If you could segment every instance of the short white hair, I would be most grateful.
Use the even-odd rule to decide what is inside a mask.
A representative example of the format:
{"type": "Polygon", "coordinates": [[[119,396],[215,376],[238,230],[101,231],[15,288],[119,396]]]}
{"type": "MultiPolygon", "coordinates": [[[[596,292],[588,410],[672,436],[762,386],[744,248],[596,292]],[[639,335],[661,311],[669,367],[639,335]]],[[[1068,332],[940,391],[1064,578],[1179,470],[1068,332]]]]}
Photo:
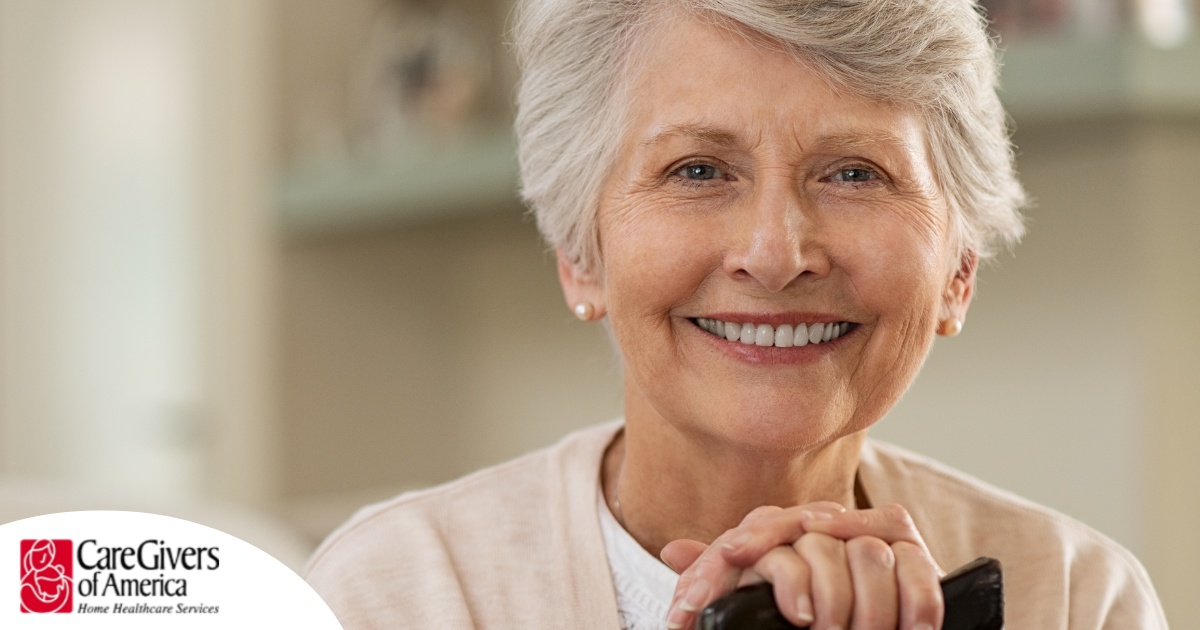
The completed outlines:
{"type": "Polygon", "coordinates": [[[841,89],[863,97],[913,108],[923,117],[929,138],[934,171],[955,217],[954,234],[963,253],[972,252],[985,259],[1018,242],[1024,231],[1020,212],[1027,199],[1016,175],[1006,115],[997,96],[998,54],[983,17],[972,0],[519,0],[513,34],[521,76],[517,94],[516,123],[522,194],[547,242],[584,270],[599,269],[599,242],[596,216],[603,184],[615,161],[627,105],[627,63],[666,7],[760,34],[825,75],[841,89]]]}

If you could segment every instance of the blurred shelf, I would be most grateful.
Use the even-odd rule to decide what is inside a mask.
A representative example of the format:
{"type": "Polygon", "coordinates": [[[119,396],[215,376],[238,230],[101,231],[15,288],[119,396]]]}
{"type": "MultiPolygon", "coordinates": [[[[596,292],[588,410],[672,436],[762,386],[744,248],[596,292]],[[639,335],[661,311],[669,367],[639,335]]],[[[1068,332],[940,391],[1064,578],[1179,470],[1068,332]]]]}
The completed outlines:
{"type": "Polygon", "coordinates": [[[1169,49],[1156,48],[1135,32],[1103,38],[1036,37],[1015,39],[1004,43],[1001,98],[1018,124],[1025,120],[1051,120],[1069,117],[1132,116],[1200,116],[1200,39],[1193,35],[1181,47],[1169,49]]]}
{"type": "Polygon", "coordinates": [[[507,127],[484,130],[446,147],[415,141],[404,150],[373,161],[312,164],[291,169],[284,173],[277,192],[284,232],[294,235],[324,234],[412,224],[512,210],[517,204],[517,172],[516,147],[511,131],[507,127]]]}
{"type": "MultiPolygon", "coordinates": [[[[285,231],[292,235],[319,234],[406,225],[512,210],[517,206],[517,168],[515,142],[509,129],[494,127],[476,133],[449,147],[416,141],[406,150],[375,161],[310,164],[290,169],[283,175],[277,192],[285,231]]],[[[1157,49],[1136,34],[1107,38],[1019,38],[1007,43],[1002,72],[1002,99],[1017,123],[1106,116],[1200,116],[1200,41],[1194,36],[1179,49],[1157,49]]]]}

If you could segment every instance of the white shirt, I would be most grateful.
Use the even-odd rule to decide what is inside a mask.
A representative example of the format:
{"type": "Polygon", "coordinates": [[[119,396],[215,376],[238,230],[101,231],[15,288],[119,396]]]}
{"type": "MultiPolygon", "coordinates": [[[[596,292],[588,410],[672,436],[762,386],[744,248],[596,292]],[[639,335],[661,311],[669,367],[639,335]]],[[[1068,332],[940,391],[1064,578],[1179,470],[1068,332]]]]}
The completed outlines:
{"type": "Polygon", "coordinates": [[[616,593],[619,619],[623,630],[665,630],[667,613],[679,575],[644,549],[616,520],[604,499],[603,492],[598,492],[598,504],[599,520],[616,593]]]}

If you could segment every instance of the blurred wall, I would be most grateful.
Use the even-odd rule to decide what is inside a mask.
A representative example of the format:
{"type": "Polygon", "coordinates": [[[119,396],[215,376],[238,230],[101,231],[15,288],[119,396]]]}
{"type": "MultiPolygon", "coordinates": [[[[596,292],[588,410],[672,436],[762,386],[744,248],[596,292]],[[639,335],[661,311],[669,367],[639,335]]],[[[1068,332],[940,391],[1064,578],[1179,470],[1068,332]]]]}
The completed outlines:
{"type": "Polygon", "coordinates": [[[288,496],[297,497],[377,486],[396,488],[442,482],[555,441],[567,431],[620,415],[619,379],[601,327],[579,325],[563,303],[552,263],[532,225],[512,206],[493,215],[465,221],[289,242],[284,253],[282,367],[288,496]]]}
{"type": "Polygon", "coordinates": [[[1200,518],[1200,416],[1200,335],[1194,323],[1194,314],[1200,311],[1200,258],[1200,191],[1182,173],[1200,173],[1200,123],[1193,118],[1185,122],[1159,121],[1149,125],[1137,140],[1133,176],[1145,184],[1138,188],[1138,207],[1147,219],[1137,232],[1148,262],[1142,291],[1141,330],[1149,342],[1141,354],[1145,359],[1145,413],[1134,421],[1147,439],[1144,493],[1150,504],[1144,519],[1148,567],[1161,592],[1169,619],[1178,627],[1200,624],[1200,599],[1196,598],[1196,566],[1200,565],[1200,539],[1195,535],[1200,518]]]}
{"type": "Polygon", "coordinates": [[[269,3],[257,0],[0,0],[0,300],[0,471],[8,478],[49,479],[102,492],[136,496],[188,497],[261,504],[274,496],[274,394],[268,370],[275,244],[271,126],[267,118],[271,92],[268,70],[272,44],[269,3]]]}
{"type": "Polygon", "coordinates": [[[3,35],[5,92],[4,141],[5,275],[5,417],[17,420],[9,425],[4,460],[11,471],[82,476],[96,465],[92,453],[117,452],[130,445],[129,455],[97,470],[97,482],[165,491],[189,491],[197,479],[200,453],[173,437],[183,431],[198,402],[199,279],[195,234],[199,121],[196,103],[199,89],[193,16],[184,3],[164,3],[154,8],[129,2],[103,7],[96,4],[5,2],[3,35]]]}

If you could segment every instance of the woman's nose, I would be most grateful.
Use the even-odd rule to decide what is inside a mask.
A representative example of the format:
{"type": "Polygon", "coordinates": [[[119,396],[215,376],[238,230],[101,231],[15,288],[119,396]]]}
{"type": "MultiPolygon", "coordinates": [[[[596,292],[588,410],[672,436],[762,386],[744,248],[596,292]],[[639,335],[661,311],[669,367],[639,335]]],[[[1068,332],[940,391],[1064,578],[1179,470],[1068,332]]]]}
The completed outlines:
{"type": "Polygon", "coordinates": [[[805,211],[806,201],[791,181],[762,188],[737,215],[737,226],[734,230],[735,244],[726,259],[726,269],[733,277],[756,282],[769,292],[780,292],[806,273],[822,275],[829,269],[827,259],[818,246],[815,237],[816,226],[810,213],[805,211]]]}

